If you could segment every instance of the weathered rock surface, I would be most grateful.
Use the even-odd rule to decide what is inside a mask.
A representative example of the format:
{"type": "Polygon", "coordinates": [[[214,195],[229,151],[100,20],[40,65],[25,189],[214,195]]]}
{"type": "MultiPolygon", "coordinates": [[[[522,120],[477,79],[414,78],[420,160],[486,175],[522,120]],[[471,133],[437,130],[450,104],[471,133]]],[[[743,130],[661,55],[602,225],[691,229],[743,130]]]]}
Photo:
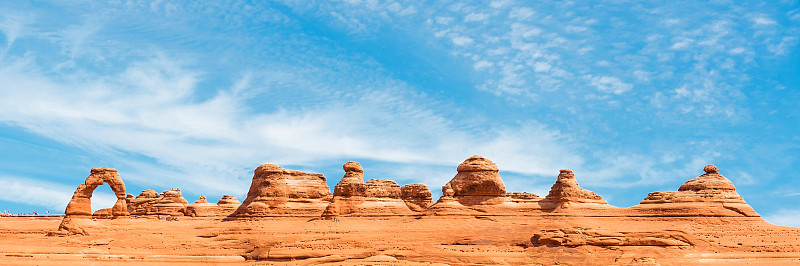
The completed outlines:
{"type": "Polygon", "coordinates": [[[152,190],[148,189],[143,191],[135,198],[129,200],[129,209],[131,214],[136,215],[164,215],[181,216],[185,215],[187,211],[188,202],[182,195],[179,189],[168,190],[159,194],[152,190]]]}
{"type": "Polygon", "coordinates": [[[499,168],[490,160],[480,156],[476,155],[467,159],[457,167],[458,174],[443,187],[443,194],[446,190],[449,195],[452,189],[452,197],[484,196],[491,197],[503,197],[505,194],[505,187],[499,173],[499,168]]]}
{"type": "Polygon", "coordinates": [[[531,238],[531,243],[535,246],[547,245],[548,246],[568,246],[572,247],[589,245],[594,246],[692,246],[691,242],[685,233],[676,231],[654,232],[623,232],[596,230],[590,228],[575,227],[571,228],[553,229],[542,230],[531,238]]]}
{"type": "Polygon", "coordinates": [[[675,192],[651,192],[639,205],[629,208],[633,212],[639,212],[644,215],[667,216],[744,216],[755,217],[759,216],[744,200],[735,190],[734,184],[720,174],[717,167],[713,165],[707,165],[704,169],[705,173],[685,183],[675,192]]]}
{"type": "Polygon", "coordinates": [[[193,203],[188,205],[186,214],[193,217],[208,217],[227,216],[233,213],[241,204],[234,196],[224,195],[216,204],[208,202],[206,196],[201,196],[198,200],[193,203]]]}
{"type": "Polygon", "coordinates": [[[104,208],[100,209],[96,210],[98,211],[93,212],[92,217],[95,218],[112,218],[112,208],[104,208]]]}
{"type": "Polygon", "coordinates": [[[155,210],[153,206],[159,198],[159,194],[153,190],[148,189],[143,191],[137,196],[135,198],[129,197],[126,198],[129,212],[134,215],[138,215],[155,214],[155,210]]]}
{"type": "Polygon", "coordinates": [[[416,211],[423,211],[432,204],[432,193],[426,185],[417,183],[418,184],[411,184],[400,187],[401,197],[406,204],[411,210],[416,211]]]}
{"type": "Polygon", "coordinates": [[[446,184],[442,188],[442,196],[434,205],[430,206],[432,212],[439,214],[464,213],[471,212],[467,206],[482,205],[497,205],[505,202],[505,187],[499,173],[499,169],[490,159],[475,155],[462,162],[457,168],[457,174],[446,184]]]}
{"type": "Polygon", "coordinates": [[[65,235],[79,234],[84,235],[87,233],[79,226],[80,222],[73,221],[73,217],[84,217],[88,218],[92,214],[91,209],[91,198],[94,190],[99,186],[105,183],[109,185],[116,196],[117,200],[113,207],[109,210],[104,210],[97,214],[102,214],[109,215],[115,218],[127,217],[129,214],[126,199],[125,185],[118,174],[117,170],[109,168],[93,168],[83,184],[79,184],[65,210],[65,216],[57,231],[52,234],[65,235]]]}
{"type": "Polygon", "coordinates": [[[93,168],[90,175],[86,179],[84,183],[78,186],[66,208],[65,215],[72,216],[91,216],[91,199],[93,192],[97,186],[104,184],[108,184],[117,197],[117,201],[112,208],[112,214],[115,216],[125,216],[129,215],[125,199],[126,196],[124,183],[118,175],[117,170],[109,168],[93,168]]]}
{"type": "Polygon", "coordinates": [[[601,208],[608,207],[607,202],[594,192],[581,188],[578,184],[574,174],[571,170],[566,169],[562,169],[554,184],[546,197],[539,202],[540,206],[546,210],[560,210],[568,208],[601,208]]]}
{"type": "Polygon", "coordinates": [[[322,174],[283,169],[279,166],[272,164],[264,164],[255,169],[252,183],[246,199],[230,217],[256,217],[279,216],[319,216],[330,202],[331,195],[330,190],[326,183],[326,179],[322,174]]]}
{"type": "Polygon", "coordinates": [[[358,162],[348,162],[343,165],[344,176],[334,188],[333,198],[322,214],[323,217],[350,216],[382,216],[405,215],[418,214],[410,208],[402,198],[402,191],[400,186],[394,181],[381,179],[372,179],[364,183],[363,178],[363,169],[358,162]]]}
{"type": "Polygon", "coordinates": [[[238,208],[238,206],[242,204],[241,203],[236,197],[228,195],[223,195],[223,196],[217,203],[218,205],[223,206],[238,208]]]}

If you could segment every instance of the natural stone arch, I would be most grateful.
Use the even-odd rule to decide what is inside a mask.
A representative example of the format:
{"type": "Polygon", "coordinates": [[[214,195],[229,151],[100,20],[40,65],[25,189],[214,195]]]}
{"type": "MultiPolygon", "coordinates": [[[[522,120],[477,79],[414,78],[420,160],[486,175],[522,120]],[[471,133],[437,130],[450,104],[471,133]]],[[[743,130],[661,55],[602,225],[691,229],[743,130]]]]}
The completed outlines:
{"type": "Polygon", "coordinates": [[[91,203],[91,198],[94,190],[99,186],[107,183],[118,198],[112,209],[112,217],[122,217],[129,216],[126,203],[126,193],[125,186],[123,182],[115,169],[107,168],[93,168],[90,175],[86,178],[85,183],[79,185],[75,191],[72,198],[68,204],[65,211],[65,216],[92,216],[91,203]]]}

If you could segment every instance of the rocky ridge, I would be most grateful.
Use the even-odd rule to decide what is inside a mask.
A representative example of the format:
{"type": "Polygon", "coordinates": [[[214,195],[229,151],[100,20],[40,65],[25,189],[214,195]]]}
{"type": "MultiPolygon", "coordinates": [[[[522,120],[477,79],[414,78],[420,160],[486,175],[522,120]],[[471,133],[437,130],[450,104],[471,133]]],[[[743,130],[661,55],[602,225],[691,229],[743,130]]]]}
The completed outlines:
{"type": "MultiPolygon", "coordinates": [[[[371,179],[365,183],[363,177],[363,169],[359,163],[355,162],[348,162],[343,165],[345,174],[338,184],[334,188],[333,198],[322,214],[323,217],[330,218],[338,216],[374,216],[397,215],[413,215],[417,214],[402,198],[403,193],[401,187],[395,182],[391,180],[379,179],[371,179]]],[[[422,204],[419,198],[424,197],[424,192],[416,191],[416,195],[407,194],[408,198],[412,201],[411,205],[422,204]]],[[[410,187],[407,193],[413,192],[410,187]]]]}
{"type": "Polygon", "coordinates": [[[264,164],[255,169],[252,183],[245,200],[230,217],[258,217],[281,216],[319,216],[330,202],[331,194],[324,175],[316,173],[310,173],[294,170],[288,170],[273,164],[264,164]]]}

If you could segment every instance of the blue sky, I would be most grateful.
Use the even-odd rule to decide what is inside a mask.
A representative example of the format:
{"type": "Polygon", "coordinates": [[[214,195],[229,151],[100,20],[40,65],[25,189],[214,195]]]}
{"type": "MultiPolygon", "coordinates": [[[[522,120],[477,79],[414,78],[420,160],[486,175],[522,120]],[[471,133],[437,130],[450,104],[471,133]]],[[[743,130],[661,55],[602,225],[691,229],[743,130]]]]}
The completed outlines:
{"type": "MultiPolygon", "coordinates": [[[[652,191],[674,191],[684,182],[702,173],[703,166],[713,162],[737,187],[738,192],[761,214],[773,223],[800,226],[800,174],[796,171],[800,154],[800,4],[796,1],[745,2],[735,1],[590,1],[418,1],[300,1],[207,3],[194,1],[113,1],[109,4],[91,1],[0,1],[0,202],[0,209],[16,212],[44,211],[61,212],[75,188],[95,166],[118,168],[130,194],[179,187],[190,202],[205,194],[212,201],[227,193],[244,199],[255,167],[272,162],[287,168],[324,173],[331,187],[342,177],[341,164],[351,160],[362,162],[366,178],[389,178],[401,184],[424,182],[438,196],[441,186],[454,176],[456,165],[473,154],[483,155],[497,163],[508,190],[546,194],[562,167],[574,170],[581,185],[600,194],[613,206],[634,206],[652,191]]],[[[114,201],[109,187],[98,188],[92,208],[110,207],[114,201]]]]}

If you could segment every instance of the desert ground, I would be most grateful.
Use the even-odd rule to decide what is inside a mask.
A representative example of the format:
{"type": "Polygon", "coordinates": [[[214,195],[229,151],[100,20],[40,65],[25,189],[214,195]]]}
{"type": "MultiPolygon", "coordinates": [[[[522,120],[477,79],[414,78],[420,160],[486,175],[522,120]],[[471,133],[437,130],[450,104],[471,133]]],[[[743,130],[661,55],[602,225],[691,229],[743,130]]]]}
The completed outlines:
{"type": "Polygon", "coordinates": [[[338,221],[310,218],[275,217],[246,220],[224,221],[220,218],[202,218],[182,217],[177,221],[158,220],[154,217],[85,220],[84,228],[90,234],[61,237],[46,235],[60,225],[61,217],[0,217],[0,265],[113,265],[124,263],[143,265],[189,264],[202,263],[222,265],[296,265],[319,264],[346,265],[426,265],[437,264],[460,265],[657,265],[779,265],[800,264],[800,229],[772,225],[758,218],[742,217],[709,217],[637,218],[597,217],[465,216],[357,217],[341,217],[338,221]],[[535,231],[567,227],[592,230],[610,230],[624,232],[642,232],[669,231],[683,234],[692,245],[672,247],[644,246],[533,246],[530,239],[535,231]]]}

